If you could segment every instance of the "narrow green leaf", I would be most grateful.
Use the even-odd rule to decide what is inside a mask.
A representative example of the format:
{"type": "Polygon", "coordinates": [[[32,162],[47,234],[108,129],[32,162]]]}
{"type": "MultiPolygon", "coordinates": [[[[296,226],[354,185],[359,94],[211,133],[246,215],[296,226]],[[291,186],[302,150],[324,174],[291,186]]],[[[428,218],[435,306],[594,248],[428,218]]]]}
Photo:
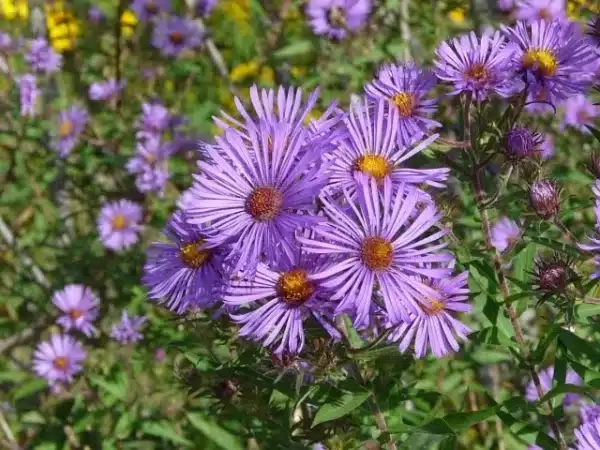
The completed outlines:
{"type": "Polygon", "coordinates": [[[344,394],[333,403],[329,403],[321,406],[317,412],[313,421],[312,427],[322,423],[340,418],[348,414],[363,404],[371,394],[368,392],[359,392],[351,393],[349,392],[344,394]]]}
{"type": "Polygon", "coordinates": [[[478,423],[495,416],[500,406],[496,406],[477,411],[453,413],[444,417],[444,420],[454,431],[459,432],[465,430],[478,423]]]}
{"type": "Polygon", "coordinates": [[[89,376],[93,384],[97,385],[117,399],[123,400],[126,399],[127,393],[127,388],[125,384],[110,382],[101,377],[96,375],[89,376]]]}
{"type": "Polygon", "coordinates": [[[572,393],[576,393],[584,395],[589,396],[597,395],[598,390],[587,386],[581,386],[570,384],[562,384],[552,389],[545,394],[537,403],[542,404],[561,394],[572,393]]]}
{"type": "Polygon", "coordinates": [[[273,55],[276,58],[282,59],[289,58],[310,53],[313,48],[313,42],[309,40],[298,40],[276,51],[273,55]]]}
{"type": "Polygon", "coordinates": [[[584,319],[590,317],[595,316],[600,314],[600,304],[581,304],[575,307],[576,314],[579,319],[584,319]]]}
{"type": "Polygon", "coordinates": [[[237,438],[221,427],[215,422],[209,419],[206,419],[201,415],[197,413],[188,413],[187,416],[191,424],[208,438],[224,450],[241,450],[243,449],[242,445],[237,438]]]}
{"type": "Polygon", "coordinates": [[[48,384],[43,379],[36,378],[22,384],[18,387],[13,390],[12,395],[13,400],[19,400],[29,396],[47,388],[48,384]]]}
{"type": "Polygon", "coordinates": [[[185,446],[190,447],[193,443],[178,434],[172,427],[172,426],[166,423],[156,422],[144,422],[140,430],[145,434],[162,438],[171,442],[185,446]]]}

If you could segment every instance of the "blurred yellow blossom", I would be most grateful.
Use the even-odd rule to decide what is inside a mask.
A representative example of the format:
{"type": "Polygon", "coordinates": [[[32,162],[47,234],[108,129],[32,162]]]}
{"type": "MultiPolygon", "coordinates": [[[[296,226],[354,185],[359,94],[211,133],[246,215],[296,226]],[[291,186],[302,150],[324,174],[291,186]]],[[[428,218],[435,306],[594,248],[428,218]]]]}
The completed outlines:
{"type": "Polygon", "coordinates": [[[230,74],[230,78],[232,82],[237,83],[246,79],[257,75],[260,67],[258,60],[253,60],[248,62],[239,64],[232,69],[230,74]]]}
{"type": "Polygon", "coordinates": [[[465,12],[466,12],[464,8],[458,7],[459,8],[455,8],[448,13],[448,17],[452,22],[456,24],[460,24],[464,23],[466,15],[465,12]]]}
{"type": "Polygon", "coordinates": [[[238,23],[248,23],[250,18],[250,0],[225,0],[220,3],[220,8],[231,18],[238,23]]]}
{"type": "Polygon", "coordinates": [[[123,36],[127,38],[132,36],[134,32],[134,29],[138,22],[138,19],[132,10],[127,10],[122,13],[120,20],[122,37],[123,36]]]}
{"type": "Polygon", "coordinates": [[[293,66],[290,70],[290,74],[295,78],[302,78],[306,73],[306,68],[302,67],[293,66]]]}
{"type": "Polygon", "coordinates": [[[2,17],[8,20],[27,20],[29,15],[29,8],[27,0],[0,0],[0,10],[2,17]]]}
{"type": "Polygon", "coordinates": [[[45,4],[46,14],[46,23],[51,44],[54,49],[59,52],[63,52],[74,48],[76,39],[80,32],[80,28],[79,24],[71,12],[63,8],[62,2],[56,2],[45,4]]]}
{"type": "Polygon", "coordinates": [[[267,66],[263,66],[263,67],[260,74],[260,79],[261,83],[265,84],[270,85],[274,84],[275,80],[275,73],[273,69],[271,67],[267,66]]]}

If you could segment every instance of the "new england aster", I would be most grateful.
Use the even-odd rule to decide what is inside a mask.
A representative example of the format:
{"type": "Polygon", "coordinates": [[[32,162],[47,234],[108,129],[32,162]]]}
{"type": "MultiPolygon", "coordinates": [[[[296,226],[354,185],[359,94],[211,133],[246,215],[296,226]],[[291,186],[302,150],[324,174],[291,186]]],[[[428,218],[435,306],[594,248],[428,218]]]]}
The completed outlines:
{"type": "Polygon", "coordinates": [[[70,336],[66,335],[52,335],[49,340],[39,344],[33,356],[33,369],[36,374],[46,379],[51,386],[57,383],[72,383],[74,375],[82,370],[82,363],[88,355],[81,345],[70,336]]]}
{"type": "Polygon", "coordinates": [[[37,86],[37,81],[35,75],[27,74],[18,78],[20,101],[20,114],[24,117],[34,117],[36,114],[37,100],[40,94],[40,90],[37,86]]]}
{"type": "Polygon", "coordinates": [[[202,44],[203,38],[203,32],[194,21],[180,17],[173,16],[160,20],[156,25],[152,37],[152,44],[155,48],[159,49],[164,56],[173,57],[178,55],[185,50],[193,49],[198,47],[202,44]]]}
{"type": "Polygon", "coordinates": [[[435,99],[429,97],[432,90],[437,84],[437,80],[431,71],[419,67],[412,63],[401,65],[385,65],[379,71],[377,77],[365,86],[365,92],[368,98],[375,102],[382,98],[387,100],[397,110],[398,131],[395,137],[399,146],[406,146],[421,138],[429,131],[441,126],[440,123],[431,119],[437,108],[435,99]]]}
{"type": "Polygon", "coordinates": [[[129,173],[136,175],[136,186],[140,192],[156,192],[161,196],[163,192],[170,175],[168,168],[168,150],[167,146],[161,144],[160,135],[150,134],[144,139],[137,142],[135,154],[127,161],[126,168],[129,173]]]}
{"type": "Polygon", "coordinates": [[[29,51],[26,55],[25,58],[33,72],[48,74],[56,72],[62,67],[62,56],[53,50],[45,39],[41,38],[38,38],[31,41],[29,45],[29,51]]]}
{"type": "Polygon", "coordinates": [[[51,145],[61,158],[66,158],[73,150],[79,141],[80,136],[83,132],[87,124],[89,117],[87,110],[74,104],[72,107],[64,111],[60,112],[56,129],[55,130],[51,145]]]}
{"type": "Polygon", "coordinates": [[[107,203],[103,206],[98,217],[97,226],[102,244],[107,248],[116,251],[120,251],[129,248],[138,241],[141,228],[140,223],[142,219],[143,213],[141,206],[129,200],[120,200],[107,203]]]}
{"type": "Polygon", "coordinates": [[[385,180],[381,190],[374,179],[362,178],[357,186],[357,198],[353,200],[345,190],[343,205],[324,195],[322,202],[328,221],[317,225],[313,229],[317,238],[298,237],[307,253],[332,255],[334,264],[312,277],[334,292],[330,299],[339,302],[335,313],[347,312],[354,317],[354,323],[357,328],[368,327],[375,292],[380,293],[383,301],[382,305],[392,325],[412,320],[410,314],[423,315],[422,306],[430,307],[432,300],[441,300],[439,292],[421,281],[419,277],[424,276],[434,279],[446,277],[450,271],[445,268],[427,268],[423,264],[447,262],[452,255],[438,251],[446,246],[440,240],[448,230],[436,228],[441,216],[431,203],[420,210],[416,207],[421,191],[401,185],[394,190],[389,179],[385,180]]]}
{"type": "Polygon", "coordinates": [[[146,21],[152,19],[157,16],[163,13],[168,13],[170,9],[170,0],[134,0],[131,5],[131,9],[135,12],[136,16],[142,21],[146,21]]]}
{"type": "Polygon", "coordinates": [[[516,19],[531,22],[540,19],[549,21],[553,20],[566,19],[565,10],[565,0],[520,0],[517,5],[517,8],[515,14],[516,19]]]}
{"type": "Polygon", "coordinates": [[[597,419],[587,422],[585,422],[574,430],[576,440],[574,450],[595,450],[600,449],[600,418],[595,418],[597,419]]]}
{"type": "Polygon", "coordinates": [[[365,23],[372,8],[371,0],[310,0],[306,8],[306,13],[309,19],[310,25],[316,35],[324,35],[333,40],[341,40],[347,37],[349,31],[356,31],[365,23]]]}
{"type": "Polygon", "coordinates": [[[140,330],[144,325],[147,319],[146,317],[142,316],[129,315],[126,311],[123,311],[120,322],[112,326],[110,336],[120,343],[125,344],[138,342],[143,339],[143,335],[140,330]]]}
{"type": "Polygon", "coordinates": [[[517,223],[506,217],[501,217],[491,228],[491,244],[500,254],[513,245],[520,237],[521,231],[517,223]]]}
{"type": "Polygon", "coordinates": [[[98,315],[98,309],[99,301],[91,289],[83,285],[70,284],[66,286],[61,290],[54,293],[53,300],[54,305],[64,313],[57,321],[66,332],[72,329],[80,330],[88,337],[97,333],[97,329],[92,324],[98,315]]]}
{"type": "Polygon", "coordinates": [[[354,103],[344,121],[347,132],[345,136],[337,141],[337,149],[325,157],[332,162],[328,169],[329,179],[327,189],[331,191],[345,189],[352,195],[355,189],[356,174],[361,174],[376,181],[378,185],[382,185],[385,178],[389,178],[395,184],[401,183],[416,184],[424,183],[436,187],[443,187],[449,172],[448,168],[430,169],[414,169],[403,167],[407,160],[431,144],[439,135],[434,135],[412,148],[406,146],[398,147],[397,140],[400,126],[398,110],[386,100],[379,98],[371,107],[366,99],[362,102],[354,103]]]}
{"type": "MultiPolygon", "coordinates": [[[[553,365],[539,372],[538,375],[543,393],[544,394],[551,390],[553,386],[554,369],[553,365]]],[[[525,397],[528,402],[536,402],[540,397],[534,382],[532,380],[527,384],[525,397]]],[[[567,384],[582,385],[582,379],[576,372],[568,368],[565,381],[567,384]]],[[[580,398],[579,394],[569,393],[564,396],[564,402],[565,406],[572,404],[580,398]]]]}

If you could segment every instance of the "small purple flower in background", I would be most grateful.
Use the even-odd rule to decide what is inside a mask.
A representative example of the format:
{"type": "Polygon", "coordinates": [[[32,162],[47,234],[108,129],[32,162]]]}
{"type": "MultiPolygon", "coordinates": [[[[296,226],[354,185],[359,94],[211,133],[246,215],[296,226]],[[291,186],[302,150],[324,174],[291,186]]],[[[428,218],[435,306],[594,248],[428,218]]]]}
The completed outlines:
{"type": "MultiPolygon", "coordinates": [[[[553,386],[554,367],[552,366],[538,372],[538,375],[543,393],[544,395],[551,390],[553,386]]],[[[536,387],[532,379],[527,385],[525,396],[526,400],[530,402],[535,402],[540,398],[536,387]]],[[[566,384],[579,385],[583,384],[581,377],[574,371],[568,368],[565,381],[566,384]]],[[[574,393],[567,393],[564,398],[564,402],[565,406],[569,406],[579,400],[580,396],[574,393]]]]}
{"type": "Polygon", "coordinates": [[[37,100],[40,94],[40,92],[37,86],[37,81],[35,75],[27,74],[22,76],[18,79],[20,96],[20,114],[24,117],[35,117],[36,111],[37,100]]]}
{"type": "Polygon", "coordinates": [[[355,190],[357,172],[373,179],[381,186],[387,177],[395,184],[402,183],[417,184],[424,183],[436,187],[443,187],[449,172],[448,168],[432,169],[413,169],[404,167],[407,160],[432,143],[438,136],[434,135],[413,148],[396,146],[399,129],[398,111],[389,101],[379,98],[371,109],[366,100],[353,104],[348,115],[343,121],[348,131],[347,137],[338,141],[336,150],[326,157],[332,161],[328,169],[329,179],[327,189],[331,191],[346,189],[352,196],[355,190]]]}
{"type": "Polygon", "coordinates": [[[505,13],[509,13],[513,11],[515,9],[517,0],[497,0],[497,9],[505,13]]]}
{"type": "Polygon", "coordinates": [[[514,160],[519,160],[525,158],[530,158],[538,154],[539,148],[542,144],[543,140],[542,136],[538,133],[530,130],[524,127],[517,126],[505,133],[502,140],[504,152],[509,159],[514,160]]]}
{"type": "Polygon", "coordinates": [[[580,414],[581,422],[586,423],[591,423],[597,420],[600,416],[600,404],[584,404],[580,406],[580,414]]]}
{"type": "Polygon", "coordinates": [[[453,89],[449,95],[455,95],[466,92],[471,93],[476,101],[480,102],[486,99],[493,93],[506,97],[513,93],[515,89],[511,58],[512,54],[505,38],[499,31],[485,30],[479,40],[474,32],[441,43],[436,52],[437,58],[435,62],[435,75],[441,80],[452,85],[453,89]]]}
{"type": "Polygon", "coordinates": [[[160,347],[156,349],[154,354],[154,358],[156,362],[164,362],[166,358],[166,352],[164,348],[163,348],[160,347]]]}
{"type": "Polygon", "coordinates": [[[570,126],[578,130],[583,133],[589,134],[590,132],[586,125],[593,125],[594,121],[600,114],[600,107],[594,104],[594,102],[582,94],[577,94],[567,99],[564,103],[565,112],[562,124],[563,130],[566,126],[570,126]]]}
{"type": "Polygon", "coordinates": [[[194,10],[197,16],[204,17],[208,17],[212,12],[217,5],[220,0],[196,0],[196,3],[194,7],[194,10]]]}
{"type": "Polygon", "coordinates": [[[513,221],[506,217],[502,217],[491,227],[491,244],[498,252],[502,253],[508,248],[513,246],[516,241],[520,238],[521,231],[516,222],[513,221]]]}
{"type": "Polygon", "coordinates": [[[168,13],[170,10],[170,0],[134,0],[131,5],[131,8],[139,19],[139,20],[143,21],[147,21],[163,13],[168,13]]]}
{"type": "Polygon", "coordinates": [[[127,312],[123,311],[121,319],[119,323],[112,326],[111,332],[110,336],[114,339],[123,344],[138,342],[144,338],[140,330],[145,323],[147,318],[143,316],[134,316],[136,315],[129,316],[127,312]]]}
{"type": "Polygon", "coordinates": [[[433,289],[438,293],[437,298],[431,298],[428,305],[420,304],[422,313],[418,315],[410,312],[410,320],[402,323],[394,328],[388,339],[390,343],[400,341],[399,348],[402,353],[406,352],[414,341],[414,350],[416,358],[423,358],[429,350],[438,358],[459,350],[459,345],[457,338],[464,341],[472,331],[453,316],[455,312],[468,312],[472,311],[472,305],[467,303],[469,290],[467,286],[468,271],[455,276],[439,279],[422,278],[422,282],[433,289]]]}
{"type": "Polygon", "coordinates": [[[600,418],[590,422],[585,422],[574,430],[576,440],[574,450],[596,450],[600,449],[600,418]]]}
{"type": "Polygon", "coordinates": [[[548,21],[564,19],[566,18],[565,9],[565,0],[519,0],[515,14],[516,19],[519,20],[530,22],[540,19],[548,21]]]}
{"type": "Polygon", "coordinates": [[[57,125],[52,142],[52,146],[61,158],[66,158],[71,152],[79,140],[80,136],[84,130],[89,118],[87,111],[84,108],[74,105],[67,110],[60,112],[57,125]]]}
{"type": "Polygon", "coordinates": [[[11,51],[13,48],[13,42],[12,38],[9,34],[1,32],[0,33],[0,53],[5,53],[11,51]]]}
{"type": "Polygon", "coordinates": [[[126,83],[124,81],[118,82],[114,79],[111,79],[106,81],[98,82],[92,84],[89,89],[89,96],[91,100],[98,101],[106,101],[118,96],[124,87],[126,83]]]}
{"type": "Polygon", "coordinates": [[[153,243],[148,252],[147,260],[143,270],[143,284],[147,287],[149,298],[165,304],[167,308],[177,313],[185,313],[190,306],[201,308],[206,308],[214,305],[222,292],[225,283],[229,278],[228,273],[225,269],[224,262],[229,250],[222,247],[207,247],[206,242],[206,237],[201,228],[187,223],[185,213],[178,210],[172,217],[164,231],[165,236],[169,239],[169,243],[153,243]]]}
{"type": "Polygon", "coordinates": [[[99,301],[90,288],[83,285],[70,284],[64,287],[63,290],[55,292],[53,298],[53,304],[65,314],[56,321],[63,327],[66,332],[72,328],[81,331],[88,337],[97,333],[96,329],[91,323],[97,318],[99,301]]]}
{"type": "Polygon", "coordinates": [[[546,161],[552,158],[555,152],[554,137],[550,134],[546,134],[543,138],[542,143],[537,147],[537,153],[541,159],[541,160],[546,161]]]}
{"type": "Polygon", "coordinates": [[[168,56],[176,56],[185,50],[199,47],[202,44],[204,33],[194,21],[179,17],[172,16],[161,20],[157,24],[154,29],[152,39],[152,45],[156,48],[160,50],[163,55],[168,56]]]}
{"type": "Polygon", "coordinates": [[[29,47],[29,51],[26,55],[25,58],[33,72],[49,74],[57,71],[61,68],[62,62],[62,56],[53,50],[45,39],[41,38],[38,38],[31,41],[29,47]]]}
{"type": "Polygon", "coordinates": [[[101,210],[97,222],[97,226],[101,241],[105,247],[115,251],[119,251],[130,247],[138,241],[141,228],[140,223],[142,219],[143,213],[141,206],[129,200],[120,200],[106,203],[101,210]]]}
{"type": "Polygon", "coordinates": [[[438,251],[447,245],[440,240],[448,231],[437,227],[441,216],[433,205],[428,205],[419,210],[417,206],[421,190],[400,185],[394,190],[389,179],[384,180],[382,189],[378,187],[375,180],[364,177],[357,186],[357,200],[352,199],[345,191],[342,205],[325,196],[321,198],[324,211],[330,221],[320,223],[313,227],[316,238],[298,238],[307,253],[332,255],[335,261],[331,266],[312,277],[334,293],[330,299],[339,303],[335,313],[347,312],[353,317],[355,327],[360,329],[368,326],[375,292],[381,293],[384,309],[392,326],[411,319],[410,313],[419,316],[424,315],[421,307],[431,305],[432,300],[441,301],[439,292],[420,281],[420,276],[436,279],[448,276],[450,271],[445,268],[427,268],[422,264],[447,262],[452,255],[438,251]]]}
{"type": "Polygon", "coordinates": [[[163,132],[169,127],[171,116],[167,108],[158,103],[144,103],[142,106],[142,112],[141,117],[137,124],[138,132],[136,136],[138,139],[150,137],[151,138],[155,138],[163,132]]]}
{"type": "Polygon", "coordinates": [[[432,72],[410,63],[403,65],[388,65],[381,68],[376,78],[364,87],[366,94],[371,100],[376,101],[381,98],[388,100],[397,110],[398,124],[397,141],[399,146],[406,146],[423,137],[429,131],[442,125],[430,118],[435,112],[437,108],[435,99],[427,98],[438,82],[432,72]]]}
{"type": "Polygon", "coordinates": [[[335,40],[341,40],[347,37],[348,31],[356,31],[365,23],[372,8],[371,0],[310,0],[306,8],[306,11],[311,27],[316,35],[323,35],[335,40]]]}
{"type": "Polygon", "coordinates": [[[97,25],[104,21],[106,17],[105,16],[101,9],[100,9],[96,7],[90,7],[88,11],[88,20],[94,24],[97,25]]]}
{"type": "Polygon", "coordinates": [[[544,219],[550,219],[556,216],[560,209],[560,196],[561,190],[559,185],[552,180],[547,179],[536,181],[529,187],[529,196],[531,207],[535,210],[538,215],[544,219]]]}
{"type": "Polygon", "coordinates": [[[515,28],[501,27],[505,34],[509,37],[511,46],[514,50],[513,57],[513,62],[529,93],[535,93],[535,99],[539,98],[554,104],[578,93],[583,93],[590,84],[589,78],[581,69],[591,63],[595,58],[593,50],[588,44],[587,40],[578,29],[578,25],[567,21],[559,21],[547,22],[542,20],[533,22],[530,27],[524,22],[518,22],[515,28]]]}
{"type": "Polygon", "coordinates": [[[71,383],[73,380],[73,376],[82,370],[82,363],[88,355],[79,342],[70,336],[66,335],[52,335],[49,340],[39,344],[33,356],[33,369],[36,374],[46,379],[50,385],[54,385],[58,383],[71,383]]]}
{"type": "Polygon", "coordinates": [[[149,192],[157,192],[160,196],[162,194],[170,175],[168,170],[167,161],[167,148],[161,144],[160,137],[154,136],[148,136],[146,139],[137,143],[135,155],[127,162],[126,168],[129,173],[136,175],[136,186],[140,192],[144,193],[149,192]]]}

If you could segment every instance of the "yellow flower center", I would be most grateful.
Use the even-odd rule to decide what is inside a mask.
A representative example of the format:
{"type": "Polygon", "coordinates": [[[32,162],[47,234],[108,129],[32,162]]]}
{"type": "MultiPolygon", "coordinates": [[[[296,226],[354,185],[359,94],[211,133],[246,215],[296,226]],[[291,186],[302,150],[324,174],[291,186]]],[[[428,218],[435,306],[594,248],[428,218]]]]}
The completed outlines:
{"type": "Polygon", "coordinates": [[[71,121],[67,119],[62,121],[59,127],[58,133],[60,137],[65,137],[69,135],[72,131],[73,129],[73,125],[71,121]]]}
{"type": "Polygon", "coordinates": [[[171,32],[169,36],[170,41],[175,45],[179,45],[183,44],[184,40],[184,37],[182,33],[178,32],[171,32]]]}
{"type": "Polygon", "coordinates": [[[384,179],[390,172],[390,165],[386,159],[383,156],[371,154],[365,154],[356,160],[353,166],[353,170],[362,172],[365,174],[372,176],[378,183],[382,183],[384,179]]]}
{"type": "Polygon", "coordinates": [[[76,309],[72,309],[69,313],[69,315],[72,319],[76,319],[80,318],[83,314],[84,313],[80,310],[76,309]]]}
{"type": "Polygon", "coordinates": [[[468,79],[478,82],[483,82],[488,80],[490,75],[488,70],[482,62],[473,64],[466,70],[465,75],[468,79]]]}
{"type": "Polygon", "coordinates": [[[542,75],[547,77],[555,75],[558,67],[558,61],[552,52],[548,50],[532,49],[523,54],[522,63],[525,68],[531,70],[536,70],[542,74],[542,75]]]}
{"type": "Polygon", "coordinates": [[[259,221],[266,221],[271,220],[281,212],[283,201],[281,193],[275,188],[271,186],[264,186],[255,189],[248,198],[246,202],[246,206],[247,212],[259,221]]]}
{"type": "Polygon", "coordinates": [[[56,357],[53,363],[56,369],[62,370],[66,370],[68,367],[68,358],[63,356],[56,357]]]}
{"type": "Polygon", "coordinates": [[[399,92],[392,97],[392,101],[397,108],[402,118],[406,118],[411,116],[416,106],[416,98],[414,95],[403,92],[399,92]]]}
{"type": "Polygon", "coordinates": [[[310,298],[314,291],[314,288],[312,284],[308,279],[306,271],[301,269],[294,269],[281,275],[276,286],[276,290],[278,295],[287,305],[296,307],[302,305],[310,298]]]}
{"type": "Polygon", "coordinates": [[[392,263],[393,257],[393,249],[391,244],[381,237],[368,237],[363,242],[361,246],[361,258],[364,264],[371,270],[383,270],[389,268],[392,263]]]}
{"type": "Polygon", "coordinates": [[[430,304],[429,306],[420,305],[422,310],[426,315],[431,316],[439,314],[440,312],[444,310],[445,306],[446,305],[442,302],[434,299],[429,298],[431,299],[428,299],[430,304]]]}
{"type": "Polygon", "coordinates": [[[112,220],[112,226],[114,230],[122,230],[127,227],[128,223],[126,218],[122,215],[116,215],[112,220]]]}
{"type": "Polygon", "coordinates": [[[193,242],[186,245],[180,249],[180,257],[188,267],[196,269],[205,264],[211,255],[211,251],[208,249],[202,249],[202,245],[205,243],[202,239],[197,241],[193,242]]]}
{"type": "Polygon", "coordinates": [[[343,10],[338,6],[333,6],[328,12],[327,16],[329,24],[333,27],[340,28],[345,28],[345,18],[343,10]]]}

